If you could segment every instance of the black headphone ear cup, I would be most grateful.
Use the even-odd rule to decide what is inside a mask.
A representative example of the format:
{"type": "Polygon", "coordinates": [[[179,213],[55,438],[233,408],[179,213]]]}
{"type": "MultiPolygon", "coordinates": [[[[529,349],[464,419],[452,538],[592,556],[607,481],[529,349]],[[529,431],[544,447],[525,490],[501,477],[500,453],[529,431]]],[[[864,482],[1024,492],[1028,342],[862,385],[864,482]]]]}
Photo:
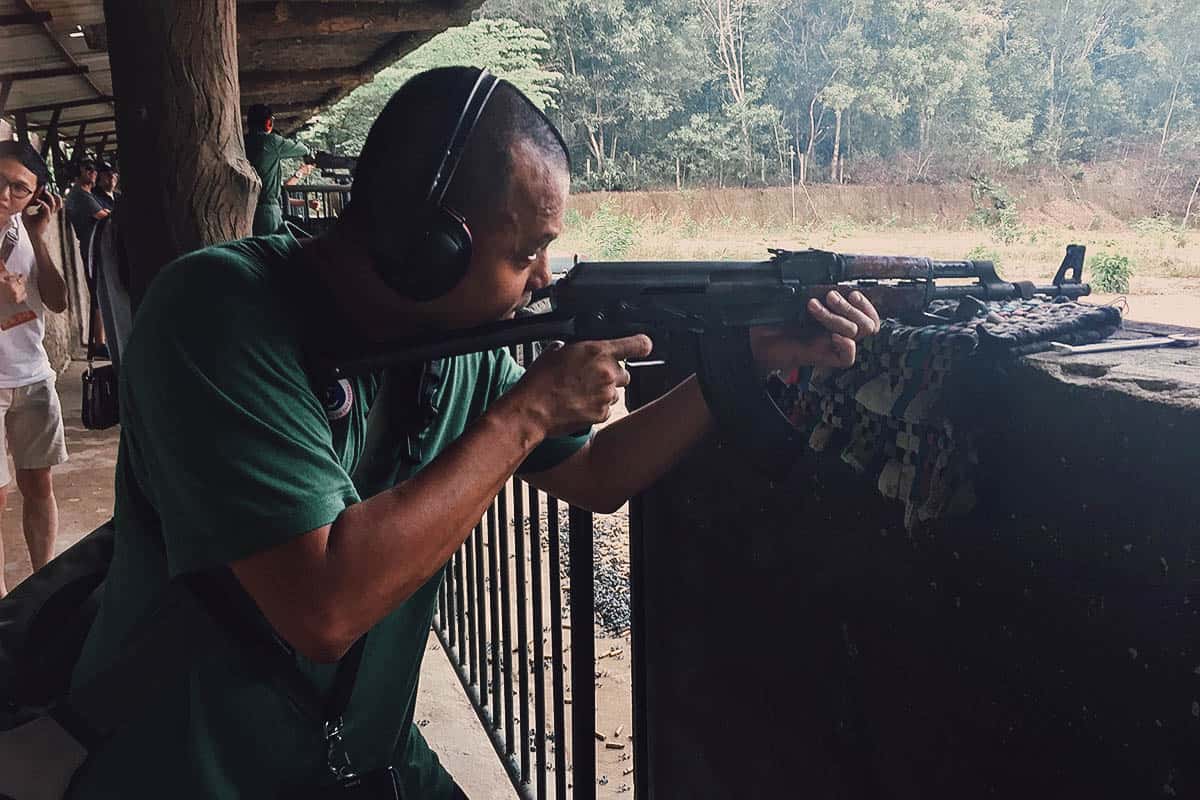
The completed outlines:
{"type": "Polygon", "coordinates": [[[419,238],[401,259],[381,259],[377,254],[376,261],[386,282],[392,288],[410,298],[419,301],[429,301],[449,292],[463,279],[469,266],[472,250],[472,236],[463,218],[451,209],[440,207],[435,209],[425,229],[425,234],[419,238]]]}

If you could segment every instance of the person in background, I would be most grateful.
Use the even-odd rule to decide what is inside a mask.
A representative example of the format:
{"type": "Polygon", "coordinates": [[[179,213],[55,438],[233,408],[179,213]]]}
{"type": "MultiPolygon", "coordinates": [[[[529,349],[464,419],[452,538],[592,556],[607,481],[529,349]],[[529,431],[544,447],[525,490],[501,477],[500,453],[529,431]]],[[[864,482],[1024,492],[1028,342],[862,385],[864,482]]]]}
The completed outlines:
{"type": "MultiPolygon", "coordinates": [[[[87,285],[90,293],[95,296],[95,275],[89,260],[91,237],[96,224],[110,215],[111,210],[103,205],[95,192],[98,172],[95,162],[88,160],[81,160],[78,165],[78,174],[65,200],[66,213],[78,241],[87,285]]],[[[98,306],[94,303],[91,324],[95,333],[96,351],[88,356],[107,357],[107,349],[104,329],[98,306]]]]}
{"type": "MultiPolygon", "coordinates": [[[[8,463],[10,454],[16,468],[16,481],[23,499],[23,529],[34,571],[45,565],[53,555],[57,529],[57,508],[50,468],[67,460],[61,408],[55,386],[56,375],[43,346],[45,310],[60,313],[67,309],[67,289],[63,276],[52,256],[48,239],[53,219],[62,207],[61,199],[46,190],[50,172],[36,150],[25,142],[0,141],[0,416],[5,430],[0,439],[0,508],[4,508],[11,479],[8,463]]],[[[0,538],[0,597],[8,593],[3,571],[3,546],[0,538]]]]}
{"type": "MultiPolygon", "coordinates": [[[[267,105],[257,104],[250,107],[247,112],[247,133],[245,139],[245,150],[248,159],[262,181],[258,204],[255,211],[252,230],[254,235],[268,235],[277,232],[283,221],[280,197],[283,182],[281,161],[291,158],[301,158],[310,154],[308,148],[302,144],[273,133],[273,113],[267,105]]],[[[297,174],[302,177],[312,169],[312,165],[304,164],[297,174]]]]}
{"type": "Polygon", "coordinates": [[[98,173],[97,164],[90,160],[83,160],[78,165],[78,173],[65,199],[66,212],[86,262],[89,241],[96,222],[107,217],[111,212],[102,203],[95,192],[98,173]]]}
{"type": "Polygon", "coordinates": [[[93,192],[93,196],[98,200],[102,207],[111,213],[115,208],[116,196],[119,177],[119,173],[114,164],[101,160],[96,162],[96,180],[93,192]]]}

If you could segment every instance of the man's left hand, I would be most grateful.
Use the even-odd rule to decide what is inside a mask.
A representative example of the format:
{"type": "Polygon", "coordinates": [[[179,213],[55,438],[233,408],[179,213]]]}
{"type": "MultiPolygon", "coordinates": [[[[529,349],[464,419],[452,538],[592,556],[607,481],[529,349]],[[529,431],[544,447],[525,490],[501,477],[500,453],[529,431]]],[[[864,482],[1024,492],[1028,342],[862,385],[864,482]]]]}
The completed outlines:
{"type": "Polygon", "coordinates": [[[878,332],[881,324],[879,315],[870,300],[858,291],[852,291],[846,297],[835,291],[830,291],[823,302],[817,299],[810,299],[807,307],[808,317],[804,326],[798,329],[774,326],[755,327],[750,330],[751,345],[756,362],[763,371],[786,370],[811,366],[845,368],[853,365],[856,357],[856,343],[866,337],[878,332]]]}
{"type": "Polygon", "coordinates": [[[62,208],[62,199],[47,189],[39,192],[24,210],[24,226],[32,238],[39,239],[44,239],[50,227],[51,220],[62,208]]]}

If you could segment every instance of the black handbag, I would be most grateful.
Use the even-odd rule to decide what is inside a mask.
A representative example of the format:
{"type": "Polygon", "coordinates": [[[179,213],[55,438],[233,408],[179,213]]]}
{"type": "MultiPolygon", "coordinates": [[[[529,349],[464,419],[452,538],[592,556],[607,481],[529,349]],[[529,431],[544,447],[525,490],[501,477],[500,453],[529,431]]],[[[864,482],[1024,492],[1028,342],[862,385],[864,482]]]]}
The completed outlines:
{"type": "Polygon", "coordinates": [[[87,348],[88,366],[82,377],[82,420],[84,427],[90,430],[104,430],[117,424],[119,420],[118,387],[116,368],[111,363],[100,366],[93,365],[97,355],[94,326],[97,307],[94,291],[90,305],[89,334],[87,348]]]}

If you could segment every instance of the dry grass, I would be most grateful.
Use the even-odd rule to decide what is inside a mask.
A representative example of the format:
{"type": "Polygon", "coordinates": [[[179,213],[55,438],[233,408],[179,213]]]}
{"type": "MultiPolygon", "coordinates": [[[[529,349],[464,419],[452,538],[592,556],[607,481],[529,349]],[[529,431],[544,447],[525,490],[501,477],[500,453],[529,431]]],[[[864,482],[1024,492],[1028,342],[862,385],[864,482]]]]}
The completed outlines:
{"type": "MultiPolygon", "coordinates": [[[[992,229],[965,222],[956,223],[859,222],[844,217],[797,225],[776,222],[763,224],[749,218],[711,216],[699,222],[678,209],[635,216],[610,203],[605,224],[622,228],[619,240],[631,242],[623,253],[607,257],[652,260],[754,260],[766,258],[768,247],[831,249],[846,252],[908,254],[950,259],[969,257],[997,259],[1000,273],[1008,279],[1047,280],[1055,273],[1068,243],[1084,244],[1090,254],[1105,252],[1128,256],[1135,266],[1130,288],[1131,305],[1139,318],[1200,326],[1200,231],[1181,232],[1170,224],[1143,221],[1127,224],[1110,215],[1089,216],[1092,222],[1084,227],[1047,221],[1045,215],[1029,214],[1043,224],[1024,225],[1006,242],[992,229]],[[1152,303],[1137,303],[1138,298],[1159,298],[1152,303]]],[[[597,230],[584,202],[576,205],[580,210],[569,214],[567,230],[554,248],[559,254],[578,253],[598,257],[606,230],[597,230]]]]}

